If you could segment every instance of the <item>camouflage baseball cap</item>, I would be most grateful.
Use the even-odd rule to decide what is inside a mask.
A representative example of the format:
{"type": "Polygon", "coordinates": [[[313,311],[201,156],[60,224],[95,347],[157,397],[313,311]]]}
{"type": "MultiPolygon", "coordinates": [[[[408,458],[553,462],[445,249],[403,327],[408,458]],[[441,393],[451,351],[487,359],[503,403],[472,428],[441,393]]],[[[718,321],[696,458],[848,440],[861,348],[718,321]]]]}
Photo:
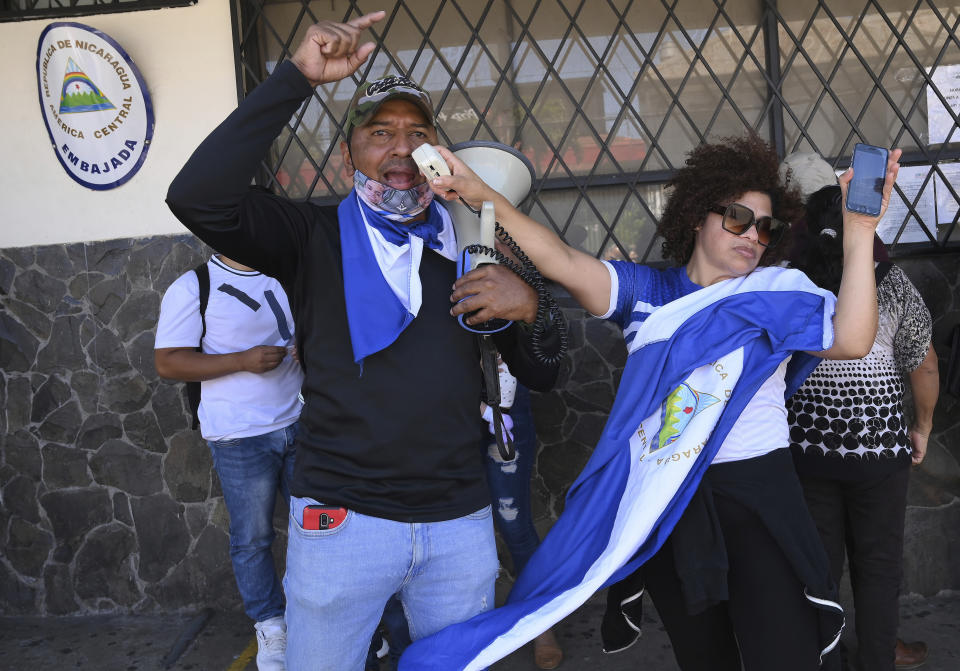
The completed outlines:
{"type": "Polygon", "coordinates": [[[350,103],[344,129],[348,143],[354,129],[367,123],[383,103],[396,98],[408,100],[419,107],[431,125],[435,125],[434,112],[429,94],[406,76],[393,75],[370,82],[363,83],[359,86],[350,103]]]}

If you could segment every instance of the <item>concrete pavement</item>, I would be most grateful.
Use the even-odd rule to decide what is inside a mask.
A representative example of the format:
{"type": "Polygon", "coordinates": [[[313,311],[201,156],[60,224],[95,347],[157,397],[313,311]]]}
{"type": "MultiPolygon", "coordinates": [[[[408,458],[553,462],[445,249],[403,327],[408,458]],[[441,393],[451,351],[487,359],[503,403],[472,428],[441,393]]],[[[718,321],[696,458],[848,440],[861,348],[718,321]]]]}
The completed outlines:
{"type": "MultiPolygon", "coordinates": [[[[238,611],[173,615],[136,615],[63,618],[0,618],[0,671],[36,671],[82,669],[93,671],[255,671],[256,644],[249,620],[238,611]]],[[[566,656],[560,669],[592,671],[677,671],[669,642],[651,604],[645,603],[643,636],[631,649],[615,655],[605,655],[600,650],[599,627],[604,601],[597,595],[555,628],[566,656]]],[[[926,640],[931,652],[924,671],[960,671],[960,593],[946,592],[931,598],[905,597],[901,603],[901,636],[906,640],[926,640]]],[[[529,644],[492,667],[493,671],[535,671],[529,644]]],[[[855,648],[850,618],[845,638],[855,648]]]]}

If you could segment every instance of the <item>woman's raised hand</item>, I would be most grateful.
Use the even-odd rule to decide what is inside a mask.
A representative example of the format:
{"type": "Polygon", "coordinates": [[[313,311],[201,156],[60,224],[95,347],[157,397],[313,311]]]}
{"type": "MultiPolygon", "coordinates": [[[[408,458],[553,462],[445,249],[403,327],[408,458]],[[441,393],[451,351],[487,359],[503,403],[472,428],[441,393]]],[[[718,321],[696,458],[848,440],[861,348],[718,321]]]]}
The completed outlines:
{"type": "Polygon", "coordinates": [[[447,163],[452,175],[436,177],[430,180],[429,185],[436,195],[444,200],[451,201],[461,197],[471,208],[479,210],[484,201],[493,201],[502,197],[474,173],[468,166],[445,147],[435,147],[447,163]]]}

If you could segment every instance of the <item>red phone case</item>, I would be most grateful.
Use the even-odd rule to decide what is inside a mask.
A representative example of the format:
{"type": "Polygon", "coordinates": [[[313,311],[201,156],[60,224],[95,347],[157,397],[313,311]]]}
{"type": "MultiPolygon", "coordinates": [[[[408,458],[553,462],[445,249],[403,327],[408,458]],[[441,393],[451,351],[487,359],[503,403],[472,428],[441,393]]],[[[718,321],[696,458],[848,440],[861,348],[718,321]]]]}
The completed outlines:
{"type": "Polygon", "coordinates": [[[348,511],[344,508],[329,507],[316,505],[312,505],[304,507],[303,514],[303,523],[302,525],[305,530],[326,530],[333,529],[340,525],[344,520],[348,511]]]}

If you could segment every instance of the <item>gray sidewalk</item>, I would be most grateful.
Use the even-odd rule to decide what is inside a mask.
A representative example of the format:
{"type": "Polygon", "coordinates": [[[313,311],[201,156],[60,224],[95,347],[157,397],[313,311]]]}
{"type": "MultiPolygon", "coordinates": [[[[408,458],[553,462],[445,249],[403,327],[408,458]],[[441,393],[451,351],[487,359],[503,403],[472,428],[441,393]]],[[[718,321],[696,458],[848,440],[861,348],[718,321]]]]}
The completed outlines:
{"type": "MultiPolygon", "coordinates": [[[[256,671],[255,658],[256,646],[250,623],[242,613],[225,613],[172,615],[166,616],[105,616],[70,618],[0,618],[0,668],[4,671],[36,671],[80,669],[95,671],[153,671],[167,668],[180,671],[256,671]],[[183,649],[174,664],[167,666],[165,661],[178,645],[183,649]],[[202,624],[202,629],[194,635],[193,629],[202,624]]],[[[603,609],[603,600],[597,595],[555,628],[566,656],[560,669],[594,671],[677,671],[668,639],[648,601],[645,605],[643,637],[630,649],[615,655],[605,655],[600,650],[599,625],[603,609]]],[[[958,671],[960,667],[960,593],[943,593],[931,598],[907,597],[902,600],[900,633],[905,640],[925,639],[931,651],[924,671],[958,671]]],[[[525,646],[491,668],[497,671],[535,671],[530,646],[525,646]]],[[[855,646],[849,621],[846,637],[855,646]]],[[[335,632],[331,635],[345,635],[349,632],[335,632]]]]}

